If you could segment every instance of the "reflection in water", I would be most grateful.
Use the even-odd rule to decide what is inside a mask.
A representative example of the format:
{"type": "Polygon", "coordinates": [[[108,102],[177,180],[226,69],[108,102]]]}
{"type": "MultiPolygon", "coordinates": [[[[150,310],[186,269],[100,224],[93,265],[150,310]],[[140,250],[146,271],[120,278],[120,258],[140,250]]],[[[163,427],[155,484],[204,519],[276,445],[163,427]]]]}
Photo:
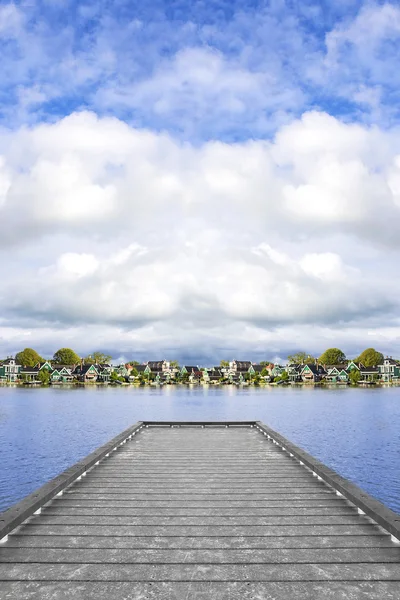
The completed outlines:
{"type": "Polygon", "coordinates": [[[17,501],[138,420],[261,420],[284,435],[400,513],[400,388],[351,389],[291,388],[238,388],[230,386],[215,388],[165,386],[161,388],[95,388],[49,389],[0,388],[0,511],[17,501]]]}

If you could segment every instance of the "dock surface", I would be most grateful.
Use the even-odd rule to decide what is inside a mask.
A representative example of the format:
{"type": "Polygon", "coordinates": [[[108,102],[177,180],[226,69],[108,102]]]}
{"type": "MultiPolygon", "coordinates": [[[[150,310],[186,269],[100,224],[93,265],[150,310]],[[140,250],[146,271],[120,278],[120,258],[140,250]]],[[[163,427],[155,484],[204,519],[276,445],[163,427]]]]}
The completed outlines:
{"type": "Polygon", "coordinates": [[[400,599],[400,546],[392,541],[391,536],[325,483],[255,426],[188,425],[171,427],[150,425],[139,429],[98,464],[44,506],[41,511],[12,532],[0,547],[0,599],[83,600],[213,600],[400,599]]]}

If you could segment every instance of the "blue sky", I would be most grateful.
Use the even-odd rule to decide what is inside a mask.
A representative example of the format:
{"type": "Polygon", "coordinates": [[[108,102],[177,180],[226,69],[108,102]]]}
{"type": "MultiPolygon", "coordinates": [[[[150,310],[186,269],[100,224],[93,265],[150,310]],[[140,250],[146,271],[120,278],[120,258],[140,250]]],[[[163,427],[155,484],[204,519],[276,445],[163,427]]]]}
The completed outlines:
{"type": "Polygon", "coordinates": [[[142,3],[119,1],[73,2],[72,1],[0,2],[0,239],[2,290],[0,297],[0,340],[5,355],[27,345],[49,354],[66,340],[81,353],[102,348],[117,357],[144,358],[149,353],[206,361],[246,353],[254,358],[285,357],[290,350],[301,349],[317,353],[333,343],[353,355],[371,344],[400,355],[399,285],[394,277],[399,263],[400,186],[399,90],[400,10],[398,3],[369,1],[178,1],[142,3]]]}
{"type": "Polygon", "coordinates": [[[2,121],[6,126],[56,119],[77,110],[90,109],[101,115],[113,115],[135,126],[170,132],[187,140],[221,139],[230,141],[271,136],[283,124],[311,109],[324,110],[347,121],[376,122],[377,117],[385,126],[398,117],[398,77],[396,68],[399,44],[398,10],[395,4],[353,2],[288,2],[278,0],[269,2],[154,2],[148,3],[116,2],[21,2],[2,4],[0,23],[2,121]]]}

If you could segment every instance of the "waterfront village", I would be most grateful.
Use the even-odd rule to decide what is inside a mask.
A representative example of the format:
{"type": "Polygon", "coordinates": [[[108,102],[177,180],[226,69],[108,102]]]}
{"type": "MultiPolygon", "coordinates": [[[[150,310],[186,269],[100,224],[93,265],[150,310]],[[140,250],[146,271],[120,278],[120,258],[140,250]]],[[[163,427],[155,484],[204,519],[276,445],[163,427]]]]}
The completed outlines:
{"type": "Polygon", "coordinates": [[[33,349],[27,349],[0,362],[0,383],[19,385],[71,385],[94,384],[121,385],[171,385],[180,384],[203,385],[295,385],[311,384],[318,385],[359,385],[400,384],[400,361],[384,356],[371,348],[364,351],[358,359],[346,360],[344,354],[337,349],[329,349],[317,360],[302,352],[291,357],[285,365],[264,361],[258,364],[245,360],[221,361],[219,366],[203,367],[196,365],[180,365],[175,361],[162,360],[148,361],[141,364],[135,361],[116,365],[111,364],[111,357],[97,353],[82,360],[70,349],[62,349],[50,360],[39,360],[35,363],[35,358],[41,358],[33,349]],[[341,359],[328,364],[326,358],[341,359]]]}

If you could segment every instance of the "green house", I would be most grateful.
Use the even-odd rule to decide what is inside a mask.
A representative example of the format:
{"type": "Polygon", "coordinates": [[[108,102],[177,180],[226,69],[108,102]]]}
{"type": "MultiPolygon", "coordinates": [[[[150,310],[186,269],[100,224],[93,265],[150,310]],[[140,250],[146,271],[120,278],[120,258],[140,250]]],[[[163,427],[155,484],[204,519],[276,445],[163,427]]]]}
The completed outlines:
{"type": "Polygon", "coordinates": [[[0,366],[0,382],[14,382],[18,380],[21,367],[21,365],[17,364],[13,357],[9,357],[5,360],[4,360],[0,366]]]}
{"type": "Polygon", "coordinates": [[[392,358],[386,357],[381,365],[378,365],[379,375],[382,381],[387,382],[396,381],[400,381],[400,363],[392,358]]]}

